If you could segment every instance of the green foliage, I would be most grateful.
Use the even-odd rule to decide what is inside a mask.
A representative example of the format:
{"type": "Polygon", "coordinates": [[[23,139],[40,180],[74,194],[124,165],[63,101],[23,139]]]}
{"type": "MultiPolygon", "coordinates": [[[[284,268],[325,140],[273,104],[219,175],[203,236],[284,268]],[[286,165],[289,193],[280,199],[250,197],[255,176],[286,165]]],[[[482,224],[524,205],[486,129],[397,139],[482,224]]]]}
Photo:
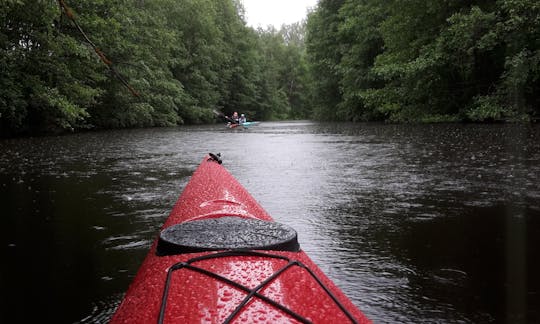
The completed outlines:
{"type": "Polygon", "coordinates": [[[500,121],[504,119],[506,111],[503,107],[501,107],[494,96],[480,96],[475,98],[472,106],[466,113],[469,119],[478,121],[489,120],[500,121]]]}
{"type": "Polygon", "coordinates": [[[112,63],[113,67],[141,96],[133,96],[115,74],[110,71],[70,19],[62,13],[57,1],[5,0],[0,8],[0,136],[96,128],[170,126],[185,123],[205,123],[214,121],[214,111],[219,110],[228,115],[235,111],[244,113],[252,120],[300,118],[314,117],[323,120],[385,120],[393,122],[431,122],[461,120],[486,121],[529,120],[540,118],[540,2],[527,0],[428,1],[321,0],[305,22],[273,28],[254,30],[246,26],[242,3],[238,0],[157,0],[149,1],[113,0],[64,1],[70,6],[79,25],[112,63]]]}
{"type": "Polygon", "coordinates": [[[308,16],[306,46],[312,75],[313,83],[312,95],[313,99],[313,114],[316,119],[335,120],[339,119],[334,108],[342,101],[342,94],[340,89],[341,71],[339,64],[342,56],[340,49],[341,44],[337,36],[342,19],[339,15],[339,10],[345,1],[321,0],[318,4],[318,8],[308,16]]]}
{"type": "Polygon", "coordinates": [[[71,36],[58,32],[58,7],[53,7],[49,1],[32,2],[28,1],[12,1],[1,7],[0,12],[1,17],[0,46],[2,65],[0,99],[0,133],[5,135],[20,132],[43,131],[43,130],[58,131],[84,127],[84,119],[88,116],[87,107],[94,103],[101,90],[92,87],[98,79],[92,71],[93,64],[84,45],[74,42],[71,36]],[[86,80],[81,80],[80,76],[87,76],[86,80]]]}
{"type": "Polygon", "coordinates": [[[382,119],[394,122],[466,120],[526,120],[539,117],[539,98],[540,4],[536,1],[520,0],[476,1],[429,1],[421,0],[401,1],[349,0],[345,1],[321,1],[318,8],[308,19],[307,49],[315,75],[316,117],[321,119],[336,118],[342,120],[365,120],[382,119]]]}
{"type": "Polygon", "coordinates": [[[306,118],[310,113],[306,95],[307,67],[303,42],[305,30],[303,23],[284,27],[278,31],[256,31],[245,26],[243,5],[237,0],[155,0],[151,1],[111,0],[66,1],[78,24],[88,37],[111,62],[116,74],[111,72],[95,52],[92,45],[61,9],[57,1],[5,0],[0,8],[0,135],[12,135],[94,128],[169,126],[185,123],[206,123],[215,121],[214,109],[221,110],[227,114],[237,111],[246,113],[250,119],[306,118]],[[141,96],[133,96],[118,77],[126,80],[141,96]]]}
{"type": "Polygon", "coordinates": [[[306,118],[310,115],[307,93],[308,74],[305,50],[303,39],[303,27],[297,23],[292,25],[284,25],[279,31],[272,29],[258,31],[258,46],[259,50],[257,54],[258,60],[258,79],[255,83],[257,103],[262,108],[256,113],[261,119],[269,119],[306,118]]]}

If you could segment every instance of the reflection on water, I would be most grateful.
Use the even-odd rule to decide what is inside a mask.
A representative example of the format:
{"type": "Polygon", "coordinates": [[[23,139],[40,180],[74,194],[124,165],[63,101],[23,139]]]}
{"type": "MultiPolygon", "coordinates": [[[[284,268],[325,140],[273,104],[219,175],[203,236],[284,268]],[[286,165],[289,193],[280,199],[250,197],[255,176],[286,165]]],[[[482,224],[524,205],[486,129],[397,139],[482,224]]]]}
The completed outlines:
{"type": "Polygon", "coordinates": [[[0,322],[26,321],[50,319],[55,322],[106,322],[116,307],[178,195],[206,152],[222,152],[226,166],[275,219],[298,229],[301,246],[370,318],[377,322],[531,322],[540,321],[539,245],[540,221],[540,127],[517,125],[424,125],[320,124],[308,122],[266,123],[248,130],[228,130],[218,125],[210,126],[106,132],[0,141],[0,199],[4,223],[0,230],[2,258],[8,266],[0,269],[2,297],[0,322]]]}

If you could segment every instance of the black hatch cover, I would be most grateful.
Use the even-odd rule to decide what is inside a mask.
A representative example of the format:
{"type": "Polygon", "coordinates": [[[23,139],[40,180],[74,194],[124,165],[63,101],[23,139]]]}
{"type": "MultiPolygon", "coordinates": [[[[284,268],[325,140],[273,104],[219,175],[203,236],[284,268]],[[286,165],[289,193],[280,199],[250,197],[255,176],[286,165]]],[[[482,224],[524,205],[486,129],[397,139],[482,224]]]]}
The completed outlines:
{"type": "Polygon", "coordinates": [[[289,226],[279,223],[247,218],[233,217],[229,216],[219,218],[198,220],[177,224],[164,229],[160,234],[157,250],[157,255],[173,255],[177,254],[219,250],[258,250],[299,251],[299,245],[296,231],[289,226]]]}

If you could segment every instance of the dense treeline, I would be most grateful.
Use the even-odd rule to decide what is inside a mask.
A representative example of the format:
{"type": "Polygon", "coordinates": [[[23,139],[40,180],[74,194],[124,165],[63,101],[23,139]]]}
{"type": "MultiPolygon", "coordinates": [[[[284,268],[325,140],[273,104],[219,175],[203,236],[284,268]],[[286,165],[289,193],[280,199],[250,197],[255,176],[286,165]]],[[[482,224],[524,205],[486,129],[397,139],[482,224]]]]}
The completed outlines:
{"type": "Polygon", "coordinates": [[[0,0],[0,136],[97,128],[142,127],[215,122],[217,111],[229,116],[234,111],[246,113],[248,118],[258,120],[301,118],[314,118],[323,120],[444,121],[539,120],[540,111],[540,2],[528,0],[476,0],[472,1],[420,0],[321,0],[305,22],[281,27],[255,30],[246,26],[241,0],[88,0],[84,1],[54,0],[0,0]],[[121,79],[125,80],[139,95],[134,96],[121,79]],[[69,17],[71,12],[88,39],[69,17]],[[63,3],[71,7],[67,13],[63,3]]]}
{"type": "Polygon", "coordinates": [[[9,135],[61,131],[70,129],[165,126],[187,123],[203,123],[215,121],[217,111],[228,115],[234,111],[246,113],[249,119],[271,119],[307,117],[306,91],[301,87],[308,80],[301,25],[284,26],[282,30],[254,30],[246,26],[243,7],[239,0],[107,0],[63,1],[91,43],[84,36],[62,8],[62,0],[1,0],[0,14],[0,134],[9,135]],[[118,77],[126,80],[139,96],[132,95],[118,77]],[[97,53],[102,53],[112,62],[110,70],[97,53]],[[92,43],[99,48],[96,53],[92,43]]]}
{"type": "Polygon", "coordinates": [[[523,120],[539,119],[540,112],[540,2],[529,0],[484,0],[462,1],[429,0],[389,1],[366,0],[320,0],[317,9],[309,15],[307,29],[307,46],[311,69],[314,75],[314,113],[318,119],[351,120],[434,121],[468,120],[474,121],[523,120]]]}

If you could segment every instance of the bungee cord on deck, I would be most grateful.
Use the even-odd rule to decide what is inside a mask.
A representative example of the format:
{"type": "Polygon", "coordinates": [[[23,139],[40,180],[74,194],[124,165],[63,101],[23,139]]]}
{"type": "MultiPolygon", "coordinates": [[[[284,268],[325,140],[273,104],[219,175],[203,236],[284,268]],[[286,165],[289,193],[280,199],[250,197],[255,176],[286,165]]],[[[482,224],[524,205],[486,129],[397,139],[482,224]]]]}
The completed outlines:
{"type": "Polygon", "coordinates": [[[69,7],[65,4],[64,0],[58,0],[59,5],[61,9],[66,15],[73,23],[84,38],[90,45],[101,60],[109,69],[114,76],[136,97],[140,97],[140,95],[126,80],[114,67],[112,61],[110,61],[100,49],[92,42],[88,36],[81,27],[76,20],[73,13],[69,7]]]}

